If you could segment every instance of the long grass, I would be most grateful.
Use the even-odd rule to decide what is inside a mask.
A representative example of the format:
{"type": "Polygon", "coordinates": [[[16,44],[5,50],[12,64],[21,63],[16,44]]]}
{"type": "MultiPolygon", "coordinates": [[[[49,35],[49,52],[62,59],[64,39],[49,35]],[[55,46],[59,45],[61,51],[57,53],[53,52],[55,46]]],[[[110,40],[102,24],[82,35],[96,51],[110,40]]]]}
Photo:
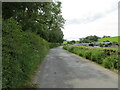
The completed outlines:
{"type": "Polygon", "coordinates": [[[118,55],[115,53],[111,53],[107,54],[109,53],[105,50],[104,49],[100,49],[92,47],[81,46],[73,45],[64,45],[66,46],[62,47],[70,52],[74,53],[80,56],[90,60],[99,64],[105,67],[105,68],[114,69],[118,69],[118,55]]]}

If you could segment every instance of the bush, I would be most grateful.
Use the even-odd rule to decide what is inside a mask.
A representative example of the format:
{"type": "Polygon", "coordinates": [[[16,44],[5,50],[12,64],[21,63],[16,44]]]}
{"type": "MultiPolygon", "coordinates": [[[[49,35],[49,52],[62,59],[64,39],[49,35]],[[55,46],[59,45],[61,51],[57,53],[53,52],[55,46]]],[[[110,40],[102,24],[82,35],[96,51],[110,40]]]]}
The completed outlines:
{"type": "Polygon", "coordinates": [[[30,81],[31,76],[34,72],[34,71],[41,62],[46,54],[47,54],[49,48],[48,44],[49,43],[35,34],[31,32],[23,32],[21,29],[21,28],[15,20],[11,18],[12,19],[10,19],[3,21],[3,35],[2,56],[3,61],[2,62],[3,66],[2,83],[2,87],[5,88],[19,88],[23,87],[24,84],[28,82],[29,79],[30,81]]]}
{"type": "Polygon", "coordinates": [[[63,47],[65,49],[78,55],[86,58],[87,59],[91,60],[99,64],[101,64],[105,67],[111,69],[118,69],[118,58],[119,60],[118,55],[114,55],[110,54],[107,53],[106,50],[103,49],[103,50],[95,48],[88,47],[82,46],[71,45],[67,45],[63,47]]]}
{"type": "Polygon", "coordinates": [[[78,50],[80,49],[77,49],[79,57],[80,56],[84,56],[84,50],[82,49],[78,50]]]}
{"type": "Polygon", "coordinates": [[[72,52],[78,55],[80,55],[78,54],[82,51],[77,49],[79,48],[73,48],[73,51],[72,52]]]}
{"type": "Polygon", "coordinates": [[[91,50],[87,50],[85,51],[84,52],[84,57],[87,59],[91,59],[91,53],[92,55],[91,50]]]}
{"type": "Polygon", "coordinates": [[[114,69],[118,69],[118,59],[119,61],[118,55],[113,55],[106,57],[103,61],[103,65],[105,68],[114,69]]]}
{"type": "Polygon", "coordinates": [[[49,47],[52,48],[53,48],[57,47],[61,45],[60,43],[49,43],[49,47]]]}
{"type": "Polygon", "coordinates": [[[96,50],[92,50],[91,53],[91,60],[96,62],[100,64],[102,64],[102,60],[104,59],[106,55],[105,55],[104,51],[96,50]]]}
{"type": "Polygon", "coordinates": [[[103,47],[105,45],[101,44],[100,43],[100,47],[103,47]]]}
{"type": "Polygon", "coordinates": [[[106,45],[105,43],[105,47],[108,47],[107,43],[106,45]]]}
{"type": "Polygon", "coordinates": [[[66,49],[70,52],[73,52],[74,47],[70,46],[72,47],[68,47],[68,49],[66,49]]]}

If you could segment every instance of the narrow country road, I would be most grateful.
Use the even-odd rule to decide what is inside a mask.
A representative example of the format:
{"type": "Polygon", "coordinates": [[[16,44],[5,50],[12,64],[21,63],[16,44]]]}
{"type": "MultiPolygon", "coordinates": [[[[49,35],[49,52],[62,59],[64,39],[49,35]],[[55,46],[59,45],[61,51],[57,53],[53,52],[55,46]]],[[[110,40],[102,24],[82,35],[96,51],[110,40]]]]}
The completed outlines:
{"type": "Polygon", "coordinates": [[[39,88],[118,88],[118,76],[117,74],[106,69],[90,61],[83,59],[82,58],[67,51],[62,49],[62,45],[61,47],[54,48],[50,50],[43,63],[38,71],[38,72],[33,82],[37,84],[39,88]]]}

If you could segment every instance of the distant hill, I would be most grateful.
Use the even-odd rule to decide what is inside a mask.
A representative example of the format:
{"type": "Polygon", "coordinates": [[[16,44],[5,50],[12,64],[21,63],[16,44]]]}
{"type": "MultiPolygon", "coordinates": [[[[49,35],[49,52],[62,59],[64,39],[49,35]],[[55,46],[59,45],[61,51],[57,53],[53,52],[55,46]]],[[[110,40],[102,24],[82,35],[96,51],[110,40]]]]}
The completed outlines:
{"type": "Polygon", "coordinates": [[[120,43],[120,36],[116,36],[117,37],[101,38],[101,39],[98,39],[98,42],[105,42],[105,41],[109,41],[109,42],[117,42],[120,43]],[[119,38],[119,40],[118,39],[119,38]],[[119,41],[119,42],[118,42],[119,41]]]}

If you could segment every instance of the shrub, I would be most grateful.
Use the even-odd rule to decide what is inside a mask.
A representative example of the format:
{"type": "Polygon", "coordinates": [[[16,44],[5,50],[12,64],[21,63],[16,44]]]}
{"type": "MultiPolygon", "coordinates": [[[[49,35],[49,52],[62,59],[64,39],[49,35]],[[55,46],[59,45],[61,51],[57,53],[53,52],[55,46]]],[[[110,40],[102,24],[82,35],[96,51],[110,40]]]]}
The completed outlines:
{"type": "Polygon", "coordinates": [[[76,48],[73,49],[73,53],[74,53],[78,55],[81,53],[81,50],[80,50],[76,48]]]}
{"type": "Polygon", "coordinates": [[[68,49],[66,49],[70,52],[73,52],[74,47],[70,46],[72,47],[68,47],[68,49]]]}
{"type": "Polygon", "coordinates": [[[48,50],[48,42],[41,38],[35,34],[31,32],[23,32],[21,29],[21,28],[15,20],[11,18],[12,19],[10,19],[3,21],[3,35],[2,56],[3,61],[2,62],[3,66],[2,83],[2,87],[5,88],[19,88],[23,87],[24,84],[28,82],[29,79],[30,81],[31,76],[34,72],[34,71],[41,62],[46,54],[47,54],[48,50]]]}
{"type": "Polygon", "coordinates": [[[118,59],[119,61],[118,55],[113,55],[106,57],[103,61],[103,65],[105,68],[114,69],[118,69],[118,59]]]}
{"type": "Polygon", "coordinates": [[[105,43],[105,47],[108,47],[107,43],[106,45],[105,43]]]}
{"type": "Polygon", "coordinates": [[[104,50],[103,48],[103,50],[101,49],[88,47],[82,46],[71,45],[67,45],[63,47],[65,49],[78,55],[87,58],[85,59],[89,59],[99,64],[101,64],[105,67],[111,69],[118,69],[119,66],[120,68],[120,64],[118,67],[118,58],[119,60],[118,55],[114,54],[115,55],[111,54],[106,53],[108,52],[108,50],[104,50]]]}
{"type": "Polygon", "coordinates": [[[102,64],[103,57],[104,59],[106,55],[105,55],[104,51],[96,50],[92,50],[91,53],[91,60],[96,62],[100,64],[102,64]]]}
{"type": "Polygon", "coordinates": [[[79,57],[80,56],[84,56],[84,50],[82,49],[77,49],[79,57]]]}
{"type": "Polygon", "coordinates": [[[49,43],[49,47],[52,48],[53,48],[57,47],[61,45],[60,43],[49,43]]]}
{"type": "Polygon", "coordinates": [[[100,47],[103,47],[103,44],[100,44],[100,47]]]}
{"type": "Polygon", "coordinates": [[[84,57],[87,59],[91,59],[91,53],[92,55],[91,50],[86,50],[84,53],[84,57]]]}

